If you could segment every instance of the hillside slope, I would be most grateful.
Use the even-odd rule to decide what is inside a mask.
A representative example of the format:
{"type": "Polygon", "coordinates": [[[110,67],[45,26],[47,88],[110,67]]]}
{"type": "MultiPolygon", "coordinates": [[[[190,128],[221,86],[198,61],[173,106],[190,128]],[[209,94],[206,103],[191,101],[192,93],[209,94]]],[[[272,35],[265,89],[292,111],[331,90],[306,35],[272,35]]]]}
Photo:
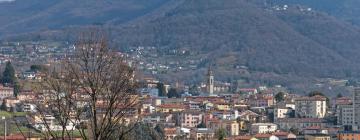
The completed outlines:
{"type": "Polygon", "coordinates": [[[44,30],[50,30],[59,29],[70,26],[77,26],[111,24],[115,25],[123,23],[150,12],[167,2],[167,0],[135,0],[137,1],[129,0],[53,0],[17,0],[12,2],[4,2],[0,3],[0,35],[9,35],[13,34],[44,30]]]}
{"type": "Polygon", "coordinates": [[[320,11],[325,12],[330,15],[334,16],[338,18],[353,24],[360,25],[360,1],[358,0],[265,0],[270,4],[274,5],[278,4],[297,5],[304,5],[320,11]]]}
{"type": "Polygon", "coordinates": [[[322,14],[315,16],[310,16],[297,12],[276,13],[265,10],[245,0],[186,0],[181,4],[171,10],[166,12],[164,16],[153,19],[147,22],[119,29],[117,36],[119,36],[116,41],[122,46],[154,46],[166,48],[188,48],[194,51],[197,51],[208,56],[209,61],[215,62],[219,59],[231,55],[236,57],[236,61],[226,62],[222,61],[218,66],[227,65],[246,65],[251,69],[256,71],[273,72],[281,74],[294,74],[306,76],[333,77],[344,77],[355,73],[359,66],[355,61],[357,52],[353,52],[353,48],[357,50],[356,44],[360,43],[357,39],[359,33],[358,29],[343,22],[334,20],[332,17],[322,14]],[[317,34],[307,33],[306,31],[320,32],[317,34]],[[327,26],[322,26],[324,21],[327,26]],[[341,34],[338,38],[337,33],[341,34]],[[304,19],[300,18],[305,15],[304,19]]]}
{"type": "MultiPolygon", "coordinates": [[[[46,1],[42,0],[17,0],[11,3],[0,4],[0,33],[7,34],[17,32],[38,31],[44,27],[58,29],[66,28],[62,30],[48,30],[14,37],[18,39],[69,39],[77,32],[90,25],[101,25],[111,32],[111,42],[121,47],[142,46],[154,46],[165,50],[182,48],[196,52],[193,59],[205,59],[207,63],[203,67],[211,63],[216,65],[224,77],[232,77],[237,75],[236,70],[231,68],[241,65],[249,67],[253,71],[291,76],[310,77],[332,77],[341,78],[355,76],[359,76],[360,64],[359,54],[360,34],[358,27],[323,13],[315,11],[309,12],[300,11],[296,6],[284,11],[269,10],[262,5],[248,0],[154,0],[150,2],[146,0],[133,1],[127,0],[114,0],[102,1],[92,0],[80,1],[84,4],[78,5],[79,1],[63,0],[46,1]],[[6,15],[10,14],[5,12],[12,9],[15,16],[5,23],[6,15]],[[227,68],[227,74],[220,70],[227,68]],[[20,12],[30,10],[24,13],[20,12]]],[[[194,78],[190,72],[180,78],[194,78]]],[[[181,58],[180,62],[189,58],[181,58]]],[[[260,4],[262,0],[257,0],[260,4]]]]}

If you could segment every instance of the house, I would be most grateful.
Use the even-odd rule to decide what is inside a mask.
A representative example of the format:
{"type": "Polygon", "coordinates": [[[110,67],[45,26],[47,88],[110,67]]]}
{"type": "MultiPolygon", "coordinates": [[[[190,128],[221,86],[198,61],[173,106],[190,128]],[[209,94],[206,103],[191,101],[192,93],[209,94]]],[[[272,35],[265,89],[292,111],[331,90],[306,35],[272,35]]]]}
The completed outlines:
{"type": "Polygon", "coordinates": [[[177,131],[177,128],[164,128],[164,130],[165,140],[174,140],[176,136],[178,136],[179,135],[177,131]]]}
{"type": "Polygon", "coordinates": [[[305,135],[305,140],[330,140],[331,138],[329,135],[325,134],[311,134],[309,135],[305,135]]]}
{"type": "Polygon", "coordinates": [[[278,140],[280,139],[276,136],[271,134],[256,134],[254,137],[259,140],[278,140]]]}
{"type": "Polygon", "coordinates": [[[254,134],[262,134],[275,132],[278,128],[279,127],[275,124],[271,123],[253,123],[255,124],[251,124],[251,133],[254,134]]]}
{"type": "Polygon", "coordinates": [[[215,135],[214,130],[207,128],[195,128],[191,130],[190,135],[190,139],[199,140],[206,140],[213,139],[215,135]]]}
{"type": "Polygon", "coordinates": [[[342,132],[338,132],[337,136],[338,140],[359,140],[360,138],[360,131],[344,131],[342,132]]]}
{"type": "Polygon", "coordinates": [[[24,90],[20,92],[17,96],[18,99],[23,102],[27,102],[32,101],[36,99],[36,95],[33,91],[29,90],[24,90]]]}
{"type": "Polygon", "coordinates": [[[27,71],[22,73],[22,78],[24,79],[31,80],[35,79],[36,75],[36,72],[32,71],[27,71]]]}
{"type": "Polygon", "coordinates": [[[290,130],[292,128],[301,129],[299,130],[309,127],[316,126],[325,127],[326,125],[326,123],[324,119],[314,118],[286,118],[284,119],[278,119],[279,129],[286,130],[290,130]]]}
{"type": "Polygon", "coordinates": [[[181,104],[164,104],[156,106],[156,112],[168,113],[173,112],[180,112],[185,110],[185,107],[181,104]]]}
{"type": "Polygon", "coordinates": [[[257,120],[257,118],[261,115],[259,115],[256,113],[252,111],[248,110],[244,111],[239,113],[239,119],[242,120],[247,121],[251,123],[255,123],[257,120]]]}
{"type": "Polygon", "coordinates": [[[180,119],[181,123],[181,127],[186,127],[191,128],[196,127],[202,122],[203,116],[202,112],[201,112],[197,110],[186,110],[182,112],[181,111],[180,119]]]}
{"type": "Polygon", "coordinates": [[[312,126],[310,127],[304,128],[303,131],[304,134],[327,134],[329,133],[327,129],[323,128],[320,126],[312,126]]]}
{"type": "Polygon", "coordinates": [[[5,87],[7,86],[0,85],[0,102],[2,103],[4,98],[10,97],[14,97],[14,89],[11,87],[5,87]]]}
{"type": "Polygon", "coordinates": [[[242,88],[239,90],[241,94],[247,94],[248,95],[257,94],[258,92],[256,88],[242,88]]]}
{"type": "Polygon", "coordinates": [[[274,109],[273,113],[274,115],[274,122],[277,122],[278,119],[289,118],[290,118],[292,113],[293,113],[293,109],[288,107],[282,106],[276,106],[274,109]]]}
{"type": "Polygon", "coordinates": [[[307,118],[324,118],[326,114],[327,110],[327,101],[326,97],[318,95],[311,97],[306,96],[297,98],[295,100],[295,107],[296,105],[295,111],[296,117],[307,118]]]}
{"type": "Polygon", "coordinates": [[[22,105],[22,111],[25,112],[36,112],[36,105],[35,104],[25,103],[23,104],[22,105]]]}
{"type": "Polygon", "coordinates": [[[207,128],[211,128],[213,130],[217,130],[221,128],[225,130],[228,134],[230,136],[234,136],[239,135],[239,123],[237,121],[233,120],[222,120],[216,119],[212,119],[207,121],[207,128]]]}
{"type": "Polygon", "coordinates": [[[297,136],[296,138],[296,135],[290,132],[286,132],[278,131],[279,132],[275,132],[272,134],[276,136],[280,139],[278,140],[296,140],[297,136]]]}
{"type": "Polygon", "coordinates": [[[229,103],[223,102],[214,102],[216,103],[213,102],[215,106],[215,109],[222,111],[227,111],[231,110],[231,105],[229,103]]]}
{"type": "Polygon", "coordinates": [[[155,124],[153,125],[158,124],[162,124],[169,123],[171,122],[173,118],[173,114],[165,113],[151,113],[153,114],[144,115],[142,119],[142,120],[144,123],[155,124]]]}
{"type": "Polygon", "coordinates": [[[266,96],[258,94],[251,96],[250,97],[248,101],[248,104],[253,107],[269,107],[274,105],[274,98],[271,96],[266,96]]]}
{"type": "Polygon", "coordinates": [[[230,136],[232,137],[227,137],[226,140],[259,140],[255,138],[256,137],[250,136],[230,136]]]}
{"type": "Polygon", "coordinates": [[[221,127],[226,130],[227,133],[228,131],[228,135],[232,136],[236,136],[239,135],[239,124],[235,121],[227,120],[223,120],[221,124],[221,127]]]}
{"type": "Polygon", "coordinates": [[[17,98],[13,97],[8,97],[3,100],[5,104],[5,106],[7,111],[15,111],[19,110],[18,105],[20,102],[17,98]]]}

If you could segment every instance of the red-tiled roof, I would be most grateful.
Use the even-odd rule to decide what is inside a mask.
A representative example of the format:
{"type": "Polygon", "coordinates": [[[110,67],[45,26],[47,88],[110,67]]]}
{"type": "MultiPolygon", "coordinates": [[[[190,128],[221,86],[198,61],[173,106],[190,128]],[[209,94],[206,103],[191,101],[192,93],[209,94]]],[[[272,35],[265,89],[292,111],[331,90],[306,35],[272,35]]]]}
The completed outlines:
{"type": "Polygon", "coordinates": [[[171,108],[184,109],[185,108],[184,105],[178,104],[163,104],[156,107],[163,108],[171,108]]]}
{"type": "Polygon", "coordinates": [[[256,133],[255,138],[268,138],[272,136],[271,134],[257,134],[256,133]]]}

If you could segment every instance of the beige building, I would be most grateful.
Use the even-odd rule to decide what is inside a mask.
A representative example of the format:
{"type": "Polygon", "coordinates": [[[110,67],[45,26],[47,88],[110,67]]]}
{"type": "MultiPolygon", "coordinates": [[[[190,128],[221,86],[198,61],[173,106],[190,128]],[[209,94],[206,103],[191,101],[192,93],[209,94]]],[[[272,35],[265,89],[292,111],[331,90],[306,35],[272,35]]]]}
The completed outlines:
{"type": "Polygon", "coordinates": [[[190,133],[190,139],[197,140],[209,140],[214,139],[215,134],[213,130],[208,128],[195,128],[191,130],[190,133]]]}
{"type": "Polygon", "coordinates": [[[305,140],[329,140],[332,138],[328,135],[324,134],[314,134],[312,135],[305,135],[305,140]]]}
{"type": "Polygon", "coordinates": [[[317,95],[318,96],[308,97],[307,96],[296,98],[295,101],[295,111],[296,117],[307,118],[324,118],[326,114],[327,110],[327,104],[326,97],[317,95]]]}
{"type": "Polygon", "coordinates": [[[222,128],[226,130],[226,132],[228,132],[230,136],[235,136],[239,135],[239,125],[236,121],[232,121],[228,120],[230,121],[223,121],[222,124],[222,128]]]}
{"type": "Polygon", "coordinates": [[[203,116],[201,112],[197,110],[187,110],[182,112],[180,117],[181,123],[181,127],[185,127],[192,128],[197,127],[202,121],[203,116]]]}
{"type": "Polygon", "coordinates": [[[271,123],[255,123],[251,125],[251,133],[254,134],[262,134],[275,132],[278,128],[279,127],[275,124],[271,123]]]}
{"type": "Polygon", "coordinates": [[[0,102],[2,103],[4,98],[10,97],[14,97],[14,89],[10,87],[6,87],[0,84],[0,102]]]}
{"type": "Polygon", "coordinates": [[[275,107],[274,110],[274,120],[276,123],[278,119],[287,118],[289,118],[289,116],[293,110],[291,108],[283,107],[275,107]]]}

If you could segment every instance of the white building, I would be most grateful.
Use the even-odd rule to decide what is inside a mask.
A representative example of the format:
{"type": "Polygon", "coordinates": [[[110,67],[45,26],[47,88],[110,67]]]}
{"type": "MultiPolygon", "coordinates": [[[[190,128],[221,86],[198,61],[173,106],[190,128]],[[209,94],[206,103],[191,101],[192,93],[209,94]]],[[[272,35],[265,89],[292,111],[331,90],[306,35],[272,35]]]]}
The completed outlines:
{"type": "Polygon", "coordinates": [[[327,104],[326,97],[317,95],[318,96],[308,97],[307,96],[296,98],[295,101],[295,111],[296,117],[307,118],[324,118],[326,114],[327,110],[327,104]]]}
{"type": "Polygon", "coordinates": [[[24,112],[36,112],[36,105],[32,104],[31,104],[25,103],[27,104],[23,104],[22,109],[24,112]]]}
{"type": "Polygon", "coordinates": [[[292,113],[293,109],[285,107],[275,107],[274,110],[274,120],[276,123],[278,119],[285,118],[289,118],[291,113],[292,113]]]}
{"type": "Polygon", "coordinates": [[[276,131],[278,127],[276,124],[270,123],[255,123],[251,125],[251,133],[254,134],[260,134],[271,133],[276,131]]]}

